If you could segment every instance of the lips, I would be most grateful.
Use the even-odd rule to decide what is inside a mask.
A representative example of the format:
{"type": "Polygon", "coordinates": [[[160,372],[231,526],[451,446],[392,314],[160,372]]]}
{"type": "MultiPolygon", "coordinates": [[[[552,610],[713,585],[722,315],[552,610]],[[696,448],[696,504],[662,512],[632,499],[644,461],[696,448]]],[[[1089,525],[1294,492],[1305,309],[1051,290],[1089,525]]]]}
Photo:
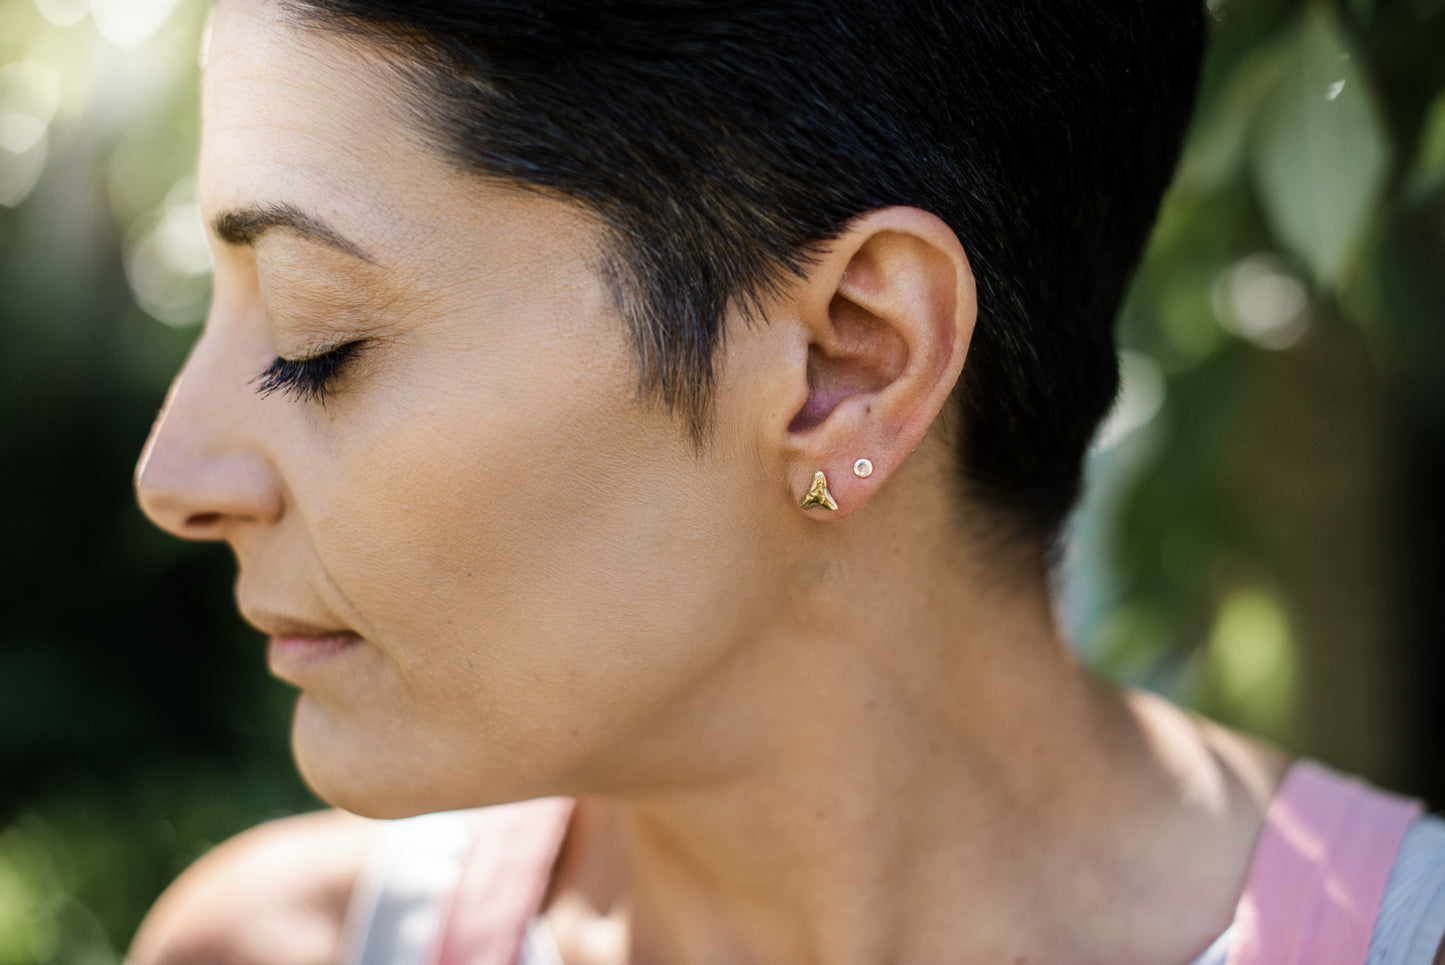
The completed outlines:
{"type": "Polygon", "coordinates": [[[331,626],[311,622],[249,607],[244,605],[240,607],[242,617],[255,628],[267,636],[275,638],[318,638],[349,634],[355,635],[348,628],[331,626]]]}
{"type": "Polygon", "coordinates": [[[322,666],[337,659],[361,643],[361,638],[356,633],[343,632],[316,636],[273,636],[268,647],[268,666],[273,675],[298,685],[304,685],[306,678],[320,670],[322,666]]]}
{"type": "Polygon", "coordinates": [[[301,686],[325,665],[340,658],[362,642],[360,635],[346,628],[330,627],[300,619],[243,607],[242,615],[248,622],[270,638],[268,649],[268,665],[271,673],[279,678],[301,686]]]}

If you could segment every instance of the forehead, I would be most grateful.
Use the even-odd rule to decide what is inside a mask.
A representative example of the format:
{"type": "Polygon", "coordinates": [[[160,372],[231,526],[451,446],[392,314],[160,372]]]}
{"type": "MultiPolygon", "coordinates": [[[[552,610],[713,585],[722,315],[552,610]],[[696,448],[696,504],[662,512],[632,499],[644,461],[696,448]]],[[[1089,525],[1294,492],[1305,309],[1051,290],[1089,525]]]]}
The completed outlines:
{"type": "Polygon", "coordinates": [[[289,21],[277,4],[263,0],[222,0],[214,9],[203,74],[200,186],[202,204],[208,214],[249,205],[280,203],[296,205],[332,223],[347,224],[363,247],[379,232],[392,244],[436,230],[462,180],[425,144],[419,130],[404,120],[408,103],[399,78],[375,52],[354,39],[289,21]]]}
{"type": "Polygon", "coordinates": [[[208,221],[227,211],[279,207],[293,208],[337,231],[397,277],[425,281],[430,287],[535,285],[527,261],[564,248],[588,277],[603,234],[594,218],[576,206],[466,172],[448,162],[420,128],[424,108],[398,71],[362,39],[292,22],[273,0],[221,0],[214,9],[204,71],[199,186],[201,207],[208,221]]]}

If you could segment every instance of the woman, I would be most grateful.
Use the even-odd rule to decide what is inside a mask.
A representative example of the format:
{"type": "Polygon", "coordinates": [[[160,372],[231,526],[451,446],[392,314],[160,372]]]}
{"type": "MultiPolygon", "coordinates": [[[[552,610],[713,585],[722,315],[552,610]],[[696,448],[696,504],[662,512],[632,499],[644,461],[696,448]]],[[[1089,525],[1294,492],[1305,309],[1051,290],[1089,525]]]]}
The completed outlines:
{"type": "Polygon", "coordinates": [[[200,188],[216,259],[215,301],[204,333],[171,393],[137,471],[141,504],[156,523],[186,538],[227,540],[238,556],[240,612],[268,636],[271,670],[300,688],[292,742],[306,780],[331,804],[376,819],[534,801],[385,828],[339,812],[270,825],[219,848],[159,902],[133,950],[135,962],[514,961],[519,953],[577,963],[1166,962],[1278,961],[1268,943],[1306,935],[1298,961],[1430,961],[1445,925],[1444,883],[1401,888],[1396,860],[1441,853],[1442,828],[1397,799],[1357,789],[1149,696],[1100,683],[1075,663],[1051,613],[1047,566],[1091,435],[1117,390],[1110,323],[1176,158],[1198,71],[1202,17],[1193,3],[898,4],[887,2],[390,3],[361,0],[219,0],[207,51],[200,188]],[[1318,801],[1352,816],[1340,827],[1305,819],[1318,801]],[[1309,899],[1302,915],[1264,915],[1281,897],[1309,899]]]}

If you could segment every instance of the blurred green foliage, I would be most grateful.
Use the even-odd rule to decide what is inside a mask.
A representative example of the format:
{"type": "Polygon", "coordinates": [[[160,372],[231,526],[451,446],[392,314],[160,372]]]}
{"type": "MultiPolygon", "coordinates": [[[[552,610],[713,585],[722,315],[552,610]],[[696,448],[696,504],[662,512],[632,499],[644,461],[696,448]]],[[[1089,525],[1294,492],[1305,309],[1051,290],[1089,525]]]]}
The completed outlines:
{"type": "Polygon", "coordinates": [[[229,596],[232,563],[223,548],[183,544],[156,531],[137,513],[129,473],[168,382],[185,356],[208,297],[208,267],[191,189],[197,127],[195,75],[204,4],[0,0],[0,344],[0,497],[4,502],[0,587],[6,619],[0,631],[0,964],[116,962],[142,914],[165,883],[209,846],[252,822],[315,805],[286,758],[290,694],[266,677],[258,640],[235,620],[229,596]]]}
{"type": "MultiPolygon", "coordinates": [[[[1125,392],[1092,457],[1092,491],[1077,520],[1060,600],[1086,657],[1113,675],[1171,693],[1218,717],[1441,801],[1445,783],[1431,739],[1445,718],[1433,691],[1445,672],[1434,615],[1435,558],[1445,534],[1437,482],[1445,466],[1445,134],[1445,0],[1210,0],[1215,39],[1185,159],[1121,319],[1125,392]]],[[[289,694],[265,677],[256,640],[232,617],[224,550],[182,544],[151,530],[133,506],[128,473],[168,381],[193,338],[208,295],[208,267],[193,190],[196,52],[205,8],[199,0],[0,0],[0,466],[5,513],[0,585],[7,620],[0,630],[0,964],[117,962],[143,910],[170,878],[214,841],[263,818],[312,806],[284,751],[289,694]]]]}
{"type": "Polygon", "coordinates": [[[1445,362],[1445,134],[1445,3],[1428,0],[1324,2],[1212,1],[1213,45],[1186,154],[1120,321],[1126,387],[1116,417],[1133,430],[1116,440],[1106,431],[1094,462],[1096,485],[1079,520],[1070,602],[1087,654],[1116,674],[1175,694],[1210,714],[1438,801],[1444,786],[1432,735],[1443,721],[1434,689],[1445,669],[1432,612],[1438,547],[1445,534],[1436,481],[1445,465],[1445,401],[1438,367],[1445,362]]]}

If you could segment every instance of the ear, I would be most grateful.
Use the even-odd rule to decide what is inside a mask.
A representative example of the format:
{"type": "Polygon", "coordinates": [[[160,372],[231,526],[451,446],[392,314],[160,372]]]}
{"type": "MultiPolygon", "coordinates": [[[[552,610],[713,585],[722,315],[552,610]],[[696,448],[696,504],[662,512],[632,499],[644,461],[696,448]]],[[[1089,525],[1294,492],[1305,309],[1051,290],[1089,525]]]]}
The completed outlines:
{"type": "Polygon", "coordinates": [[[805,283],[796,288],[789,314],[797,323],[797,337],[806,339],[806,370],[792,373],[796,393],[806,399],[788,424],[783,448],[787,475],[796,500],[802,501],[821,470],[837,510],[815,505],[805,510],[817,518],[843,518],[867,503],[921,441],[947,402],[962,371],[977,314],[975,281],[958,236],[939,218],[918,208],[895,207],[873,211],[855,219],[811,266],[805,283]]]}

